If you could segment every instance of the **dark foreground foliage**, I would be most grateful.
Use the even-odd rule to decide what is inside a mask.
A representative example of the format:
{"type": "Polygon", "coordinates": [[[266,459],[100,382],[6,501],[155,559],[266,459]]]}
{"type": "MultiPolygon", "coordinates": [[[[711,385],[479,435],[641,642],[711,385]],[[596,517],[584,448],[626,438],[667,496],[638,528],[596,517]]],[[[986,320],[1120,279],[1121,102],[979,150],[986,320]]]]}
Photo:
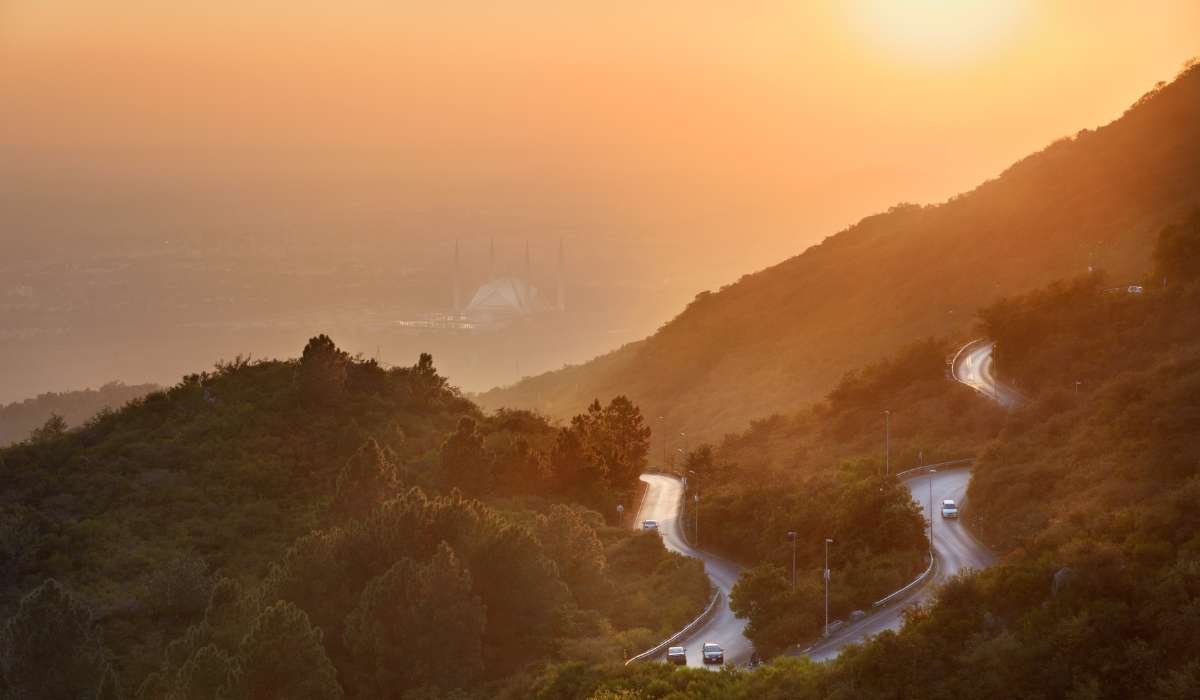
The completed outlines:
{"type": "Polygon", "coordinates": [[[427,354],[413,366],[388,369],[345,354],[326,336],[317,336],[296,361],[233,360],[72,429],[51,421],[31,439],[0,451],[0,620],[0,698],[298,698],[440,696],[445,693],[485,691],[529,666],[560,660],[616,661],[649,646],[695,615],[710,596],[701,564],[667,552],[658,537],[628,530],[615,520],[614,502],[632,502],[649,435],[638,409],[624,397],[597,403],[561,429],[530,412],[505,411],[485,416],[437,373],[427,354]]]}

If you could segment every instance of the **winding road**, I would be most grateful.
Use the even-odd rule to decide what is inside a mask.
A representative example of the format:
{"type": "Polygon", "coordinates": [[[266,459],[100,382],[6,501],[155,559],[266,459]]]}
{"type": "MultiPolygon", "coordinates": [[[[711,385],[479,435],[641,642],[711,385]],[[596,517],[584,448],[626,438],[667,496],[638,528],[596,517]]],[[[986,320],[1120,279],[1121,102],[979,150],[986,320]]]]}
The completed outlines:
{"type": "Polygon", "coordinates": [[[683,492],[683,483],[675,477],[656,474],[644,474],[639,478],[648,484],[646,494],[636,519],[637,527],[645,519],[657,520],[664,543],[669,550],[700,559],[704,564],[706,573],[723,595],[717,609],[705,623],[677,643],[687,649],[687,662],[689,666],[704,666],[700,657],[701,646],[711,640],[724,646],[726,663],[746,664],[753,653],[753,644],[742,634],[746,622],[735,617],[728,605],[728,596],[741,571],[740,566],[702,550],[692,548],[682,536],[679,510],[683,492]]]}
{"type": "Polygon", "coordinates": [[[995,377],[995,343],[987,340],[979,340],[969,343],[960,350],[954,359],[952,369],[954,379],[973,388],[983,395],[997,402],[1005,408],[1014,408],[1024,399],[1017,391],[997,381],[995,377]]]}
{"type": "MultiPolygon", "coordinates": [[[[845,625],[829,637],[801,653],[815,660],[825,660],[835,658],[846,645],[862,641],[887,629],[898,630],[903,622],[903,611],[910,606],[930,600],[939,585],[964,569],[982,569],[995,562],[992,553],[975,539],[960,521],[943,519],[937,504],[943,499],[952,499],[962,505],[970,478],[970,469],[960,468],[949,471],[937,471],[910,477],[904,481],[926,513],[933,512],[933,542],[936,555],[933,572],[925,584],[858,621],[845,625]],[[932,487],[932,510],[928,501],[932,487]]],[[[837,582],[836,569],[833,573],[833,586],[837,582]]]]}
{"type": "MultiPolygon", "coordinates": [[[[923,584],[856,621],[844,625],[829,637],[793,655],[805,655],[815,660],[828,660],[836,657],[846,645],[861,642],[885,630],[901,628],[905,608],[931,600],[939,585],[965,569],[982,569],[994,563],[996,557],[971,535],[961,521],[942,519],[937,503],[947,498],[964,505],[971,469],[962,467],[945,470],[931,469],[906,478],[905,483],[926,513],[933,512],[933,546],[936,554],[932,573],[923,584]]],[[[743,634],[746,621],[736,618],[728,606],[728,596],[741,571],[740,566],[704,551],[692,548],[681,535],[679,509],[683,493],[683,483],[674,477],[656,474],[645,474],[640,477],[649,486],[636,519],[637,527],[645,519],[657,520],[667,549],[702,560],[707,574],[724,595],[718,609],[708,621],[676,643],[687,648],[688,666],[701,666],[700,649],[703,643],[714,640],[726,649],[726,663],[743,664],[749,661],[754,647],[743,634]]],[[[1007,407],[1015,407],[1022,399],[1019,393],[994,381],[992,353],[995,345],[989,341],[974,341],[962,348],[954,358],[952,372],[954,379],[975,389],[981,394],[1007,407]]],[[[833,570],[833,585],[837,586],[837,572],[833,570]]]]}

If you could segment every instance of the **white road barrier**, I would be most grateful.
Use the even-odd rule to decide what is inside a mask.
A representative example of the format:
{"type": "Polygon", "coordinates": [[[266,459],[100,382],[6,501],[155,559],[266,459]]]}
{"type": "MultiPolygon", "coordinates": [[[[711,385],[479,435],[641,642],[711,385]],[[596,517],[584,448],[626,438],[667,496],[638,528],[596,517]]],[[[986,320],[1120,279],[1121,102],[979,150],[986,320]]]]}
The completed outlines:
{"type": "Polygon", "coordinates": [[[705,622],[715,609],[722,597],[721,592],[718,588],[714,593],[708,605],[703,612],[690,622],[683,628],[667,639],[655,646],[627,660],[624,665],[653,658],[662,653],[675,642],[688,634],[705,622]]]}

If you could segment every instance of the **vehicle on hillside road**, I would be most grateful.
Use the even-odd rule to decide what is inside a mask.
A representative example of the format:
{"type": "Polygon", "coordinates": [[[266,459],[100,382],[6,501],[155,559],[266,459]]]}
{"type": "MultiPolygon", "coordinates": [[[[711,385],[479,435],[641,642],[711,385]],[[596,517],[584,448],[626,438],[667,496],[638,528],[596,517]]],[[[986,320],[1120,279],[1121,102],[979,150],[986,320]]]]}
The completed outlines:
{"type": "Polygon", "coordinates": [[[941,512],[943,519],[957,519],[959,514],[958,506],[954,500],[947,499],[942,501],[941,512]]]}
{"type": "Polygon", "coordinates": [[[712,642],[706,642],[702,648],[702,659],[705,664],[724,664],[724,650],[719,644],[712,642]]]}
{"type": "Polygon", "coordinates": [[[677,665],[686,665],[687,661],[686,648],[681,646],[676,646],[668,648],[667,657],[668,662],[677,665]]]}
{"type": "Polygon", "coordinates": [[[642,527],[644,531],[658,531],[658,521],[649,519],[642,521],[642,527]]]}

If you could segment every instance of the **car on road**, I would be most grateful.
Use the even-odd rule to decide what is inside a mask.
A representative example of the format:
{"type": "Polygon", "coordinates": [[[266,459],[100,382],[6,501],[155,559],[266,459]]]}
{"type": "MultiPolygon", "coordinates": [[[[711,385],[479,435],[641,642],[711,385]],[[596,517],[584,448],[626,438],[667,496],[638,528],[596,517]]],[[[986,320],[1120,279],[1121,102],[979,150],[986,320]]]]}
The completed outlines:
{"type": "Polygon", "coordinates": [[[642,521],[642,526],[643,530],[648,531],[658,531],[658,521],[650,519],[642,521]]]}
{"type": "Polygon", "coordinates": [[[667,658],[668,662],[677,665],[686,665],[687,661],[686,648],[681,646],[668,647],[667,658]]]}
{"type": "Polygon", "coordinates": [[[724,650],[719,644],[712,642],[705,642],[702,648],[702,659],[705,664],[724,664],[724,650]]]}
{"type": "Polygon", "coordinates": [[[941,512],[943,519],[957,519],[959,514],[957,503],[953,500],[947,499],[942,501],[941,512]]]}

